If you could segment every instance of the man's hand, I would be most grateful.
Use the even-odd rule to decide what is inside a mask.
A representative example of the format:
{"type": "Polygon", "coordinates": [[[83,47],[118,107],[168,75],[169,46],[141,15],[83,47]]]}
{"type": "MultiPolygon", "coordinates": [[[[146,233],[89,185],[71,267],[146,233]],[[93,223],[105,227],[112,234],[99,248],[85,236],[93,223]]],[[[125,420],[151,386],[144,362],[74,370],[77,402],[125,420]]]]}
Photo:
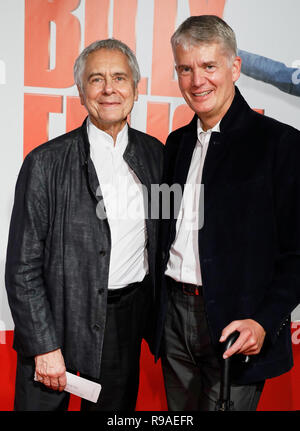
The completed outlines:
{"type": "Polygon", "coordinates": [[[230,334],[237,330],[240,334],[238,338],[234,344],[230,348],[224,352],[223,358],[225,359],[236,353],[240,353],[246,355],[255,355],[259,353],[262,347],[265,337],[266,333],[263,327],[257,322],[251,319],[241,320],[233,321],[223,329],[221,337],[219,341],[221,342],[225,341],[230,334]]]}
{"type": "Polygon", "coordinates": [[[46,386],[54,390],[63,391],[66,385],[66,370],[63,356],[60,349],[58,349],[53,351],[43,354],[35,356],[36,376],[37,380],[42,383],[46,386]]]}

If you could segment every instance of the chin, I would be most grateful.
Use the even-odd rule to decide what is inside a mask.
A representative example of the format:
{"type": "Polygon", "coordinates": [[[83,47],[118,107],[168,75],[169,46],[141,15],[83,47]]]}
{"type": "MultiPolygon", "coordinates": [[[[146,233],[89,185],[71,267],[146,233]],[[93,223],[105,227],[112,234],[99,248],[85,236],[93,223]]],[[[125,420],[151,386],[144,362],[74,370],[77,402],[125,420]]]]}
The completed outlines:
{"type": "Polygon", "coordinates": [[[196,112],[198,116],[200,116],[204,114],[209,114],[212,110],[213,112],[213,108],[212,107],[204,108],[199,108],[195,107],[194,112],[196,112]]]}

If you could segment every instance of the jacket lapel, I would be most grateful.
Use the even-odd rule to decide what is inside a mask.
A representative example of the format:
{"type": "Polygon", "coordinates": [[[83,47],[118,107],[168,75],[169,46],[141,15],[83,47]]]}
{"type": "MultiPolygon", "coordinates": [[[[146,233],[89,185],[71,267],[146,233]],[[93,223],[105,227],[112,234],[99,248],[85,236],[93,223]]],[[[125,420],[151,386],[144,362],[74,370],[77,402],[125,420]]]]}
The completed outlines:
{"type": "Polygon", "coordinates": [[[197,116],[195,115],[191,122],[188,126],[186,131],[183,135],[180,143],[176,159],[174,171],[173,184],[179,184],[182,188],[183,192],[186,181],[193,153],[197,140],[197,116]]]}
{"type": "Polygon", "coordinates": [[[224,134],[217,132],[212,132],[206,156],[204,163],[202,177],[202,184],[208,185],[212,182],[215,175],[222,162],[226,156],[229,148],[229,146],[225,143],[228,142],[225,138],[224,134]]]}
{"type": "Polygon", "coordinates": [[[142,163],[143,157],[142,153],[143,149],[137,140],[134,130],[128,125],[128,144],[125,150],[123,157],[129,166],[135,173],[139,179],[141,183],[145,185],[150,193],[151,183],[150,178],[145,169],[142,163]]]}
{"type": "Polygon", "coordinates": [[[212,182],[221,166],[225,158],[229,153],[232,144],[235,140],[237,136],[240,136],[240,131],[237,135],[237,129],[239,131],[245,127],[245,119],[251,109],[241,95],[237,87],[235,87],[235,95],[230,107],[221,121],[220,126],[220,132],[213,132],[211,136],[206,157],[204,164],[202,178],[202,183],[206,186],[212,182]]]}
{"type": "Polygon", "coordinates": [[[103,195],[100,186],[96,171],[93,163],[90,157],[90,145],[88,136],[87,131],[87,116],[81,127],[82,141],[80,144],[80,148],[82,156],[82,167],[85,173],[87,180],[87,184],[90,192],[93,197],[96,201],[103,199],[103,195]]]}

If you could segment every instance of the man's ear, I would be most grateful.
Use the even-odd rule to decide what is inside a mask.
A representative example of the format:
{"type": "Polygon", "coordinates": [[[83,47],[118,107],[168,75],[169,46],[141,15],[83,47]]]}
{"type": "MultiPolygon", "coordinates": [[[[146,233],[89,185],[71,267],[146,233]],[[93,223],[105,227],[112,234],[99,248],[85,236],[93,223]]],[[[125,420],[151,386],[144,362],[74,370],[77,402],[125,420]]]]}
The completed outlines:
{"type": "Polygon", "coordinates": [[[84,101],[85,102],[84,94],[80,87],[77,85],[77,87],[80,99],[81,105],[85,106],[83,105],[85,105],[84,101]]]}
{"type": "Polygon", "coordinates": [[[137,101],[138,99],[138,94],[139,96],[138,89],[138,84],[134,90],[134,101],[137,101]]]}
{"type": "Polygon", "coordinates": [[[239,79],[241,71],[241,61],[242,63],[241,57],[237,56],[234,60],[232,66],[232,78],[234,83],[239,79]]]}

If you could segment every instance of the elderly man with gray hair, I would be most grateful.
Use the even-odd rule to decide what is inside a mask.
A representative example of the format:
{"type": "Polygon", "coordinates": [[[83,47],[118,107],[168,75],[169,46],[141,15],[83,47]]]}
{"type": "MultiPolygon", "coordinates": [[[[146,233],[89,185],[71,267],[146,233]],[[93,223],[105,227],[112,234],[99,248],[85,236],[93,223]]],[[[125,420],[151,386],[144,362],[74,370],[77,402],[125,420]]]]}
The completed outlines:
{"type": "Polygon", "coordinates": [[[36,148],[25,159],[18,178],[8,244],[6,271],[6,284],[9,302],[15,325],[14,346],[18,354],[15,397],[15,410],[67,410],[69,395],[64,389],[67,383],[66,370],[100,383],[102,387],[97,404],[82,399],[81,410],[134,410],[138,393],[140,349],[143,337],[151,344],[155,286],[154,282],[157,233],[157,220],[150,219],[151,197],[151,184],[160,184],[162,168],[162,145],[158,140],[129,126],[127,119],[138,96],[139,69],[134,53],[121,41],[110,39],[96,42],[85,48],[74,64],[74,74],[81,101],[89,114],[81,127],[36,148]]]}
{"type": "Polygon", "coordinates": [[[157,336],[157,356],[161,354],[169,410],[215,410],[219,398],[222,356],[220,347],[232,332],[238,331],[238,338],[223,354],[225,359],[235,355],[249,360],[233,361],[231,396],[235,410],[256,410],[265,380],[289,371],[293,364],[290,327],[290,313],[300,302],[300,131],[260,114],[251,109],[235,85],[240,75],[241,59],[237,55],[235,33],[220,17],[209,15],[191,17],[181,24],[171,39],[180,90],[186,102],[195,113],[191,123],[171,133],[167,139],[163,182],[170,186],[175,183],[182,185],[183,195],[177,214],[174,209],[170,220],[162,220],[161,237],[161,300],[157,336]],[[185,187],[192,184],[200,186],[200,198],[204,189],[204,200],[197,197],[197,188],[185,187]],[[191,229],[190,221],[186,214],[195,214],[195,228],[191,229]],[[201,229],[196,219],[204,211],[204,222],[201,229]],[[204,210],[198,207],[204,201],[204,210]]]}

